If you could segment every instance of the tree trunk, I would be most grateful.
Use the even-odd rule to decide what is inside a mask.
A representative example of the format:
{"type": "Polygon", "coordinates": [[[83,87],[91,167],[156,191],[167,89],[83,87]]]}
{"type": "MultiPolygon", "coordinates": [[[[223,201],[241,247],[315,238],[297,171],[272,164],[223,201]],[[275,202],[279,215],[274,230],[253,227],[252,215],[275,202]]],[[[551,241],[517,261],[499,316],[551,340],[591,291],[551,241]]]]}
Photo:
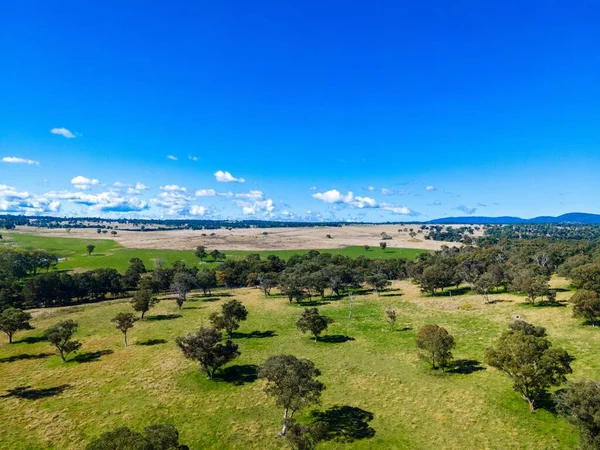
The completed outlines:
{"type": "Polygon", "coordinates": [[[12,333],[9,333],[8,335],[9,339],[9,343],[10,343],[14,342],[12,340],[13,336],[12,333]]]}
{"type": "Polygon", "coordinates": [[[124,333],[124,344],[126,348],[128,344],[127,341],[127,335],[128,334],[124,333]]]}
{"type": "Polygon", "coordinates": [[[529,398],[527,398],[528,406],[529,404],[530,413],[534,413],[535,409],[534,405],[534,401],[529,398]]]}
{"type": "Polygon", "coordinates": [[[279,432],[279,436],[285,436],[287,429],[288,412],[288,408],[285,408],[284,411],[284,417],[282,429],[280,433],[279,432]]]}
{"type": "Polygon", "coordinates": [[[66,359],[64,353],[62,349],[59,349],[60,355],[63,362],[66,362],[66,359]]]}
{"type": "Polygon", "coordinates": [[[143,320],[144,318],[144,314],[145,316],[146,311],[142,311],[141,319],[143,320]]]}

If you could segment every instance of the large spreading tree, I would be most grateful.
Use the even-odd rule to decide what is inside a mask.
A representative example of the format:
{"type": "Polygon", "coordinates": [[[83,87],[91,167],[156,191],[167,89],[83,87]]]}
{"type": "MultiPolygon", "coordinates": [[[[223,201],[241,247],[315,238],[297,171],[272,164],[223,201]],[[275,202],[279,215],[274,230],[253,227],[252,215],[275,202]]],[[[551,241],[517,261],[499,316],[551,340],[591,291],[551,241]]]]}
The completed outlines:
{"type": "Polygon", "coordinates": [[[222,344],[222,334],[214,328],[201,327],[196,333],[191,333],[184,337],[180,337],[176,338],[176,343],[181,349],[186,358],[198,361],[209,378],[212,379],[218,369],[235,358],[240,355],[237,345],[228,340],[222,344]]]}
{"type": "Polygon", "coordinates": [[[566,389],[557,396],[556,409],[559,414],[579,429],[581,448],[588,450],[600,449],[600,381],[582,381],[569,383],[566,389]]]}
{"type": "Polygon", "coordinates": [[[566,381],[566,375],[572,372],[570,363],[575,359],[562,348],[553,348],[543,328],[533,326],[522,321],[517,321],[511,328],[502,334],[496,347],[487,349],[485,355],[486,363],[505,373],[513,381],[513,389],[521,395],[527,402],[532,412],[535,408],[535,403],[543,398],[550,386],[558,386],[566,381]]]}

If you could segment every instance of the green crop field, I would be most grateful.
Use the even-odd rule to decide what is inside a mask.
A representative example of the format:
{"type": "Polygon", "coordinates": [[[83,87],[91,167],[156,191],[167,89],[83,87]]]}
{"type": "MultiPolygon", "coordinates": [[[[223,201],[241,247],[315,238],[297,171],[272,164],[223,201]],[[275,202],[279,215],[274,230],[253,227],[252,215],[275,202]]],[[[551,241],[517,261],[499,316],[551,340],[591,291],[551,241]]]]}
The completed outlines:
{"type": "MultiPolygon", "coordinates": [[[[272,354],[286,353],[311,359],[322,372],[321,380],[326,386],[321,405],[300,412],[299,420],[310,423],[312,411],[321,411],[331,425],[332,439],[318,445],[324,449],[440,449],[488,448],[493,449],[571,449],[577,447],[577,431],[554,413],[542,408],[531,414],[526,403],[511,388],[511,382],[497,370],[482,365],[484,349],[495,341],[516,313],[535,325],[544,325],[553,344],[565,347],[576,358],[570,379],[597,378],[600,368],[600,331],[572,318],[572,307],[530,307],[522,297],[506,294],[493,295],[494,304],[486,304],[476,295],[427,298],[411,283],[402,280],[378,298],[370,293],[355,296],[352,318],[348,319],[349,299],[320,301],[319,310],[335,320],[319,343],[300,333],[294,325],[303,308],[276,295],[266,298],[257,289],[217,290],[208,299],[195,292],[180,312],[173,301],[165,299],[129,332],[130,347],[124,348],[121,335],[109,320],[118,312],[132,310],[126,300],[35,311],[34,330],[17,333],[14,344],[0,343],[0,447],[14,449],[82,449],[93,436],[122,425],[139,430],[152,423],[172,423],[179,429],[182,442],[194,449],[279,449],[285,446],[278,435],[283,411],[263,392],[263,381],[254,379],[254,369],[272,354]],[[241,356],[229,364],[215,380],[208,380],[193,362],[185,359],[173,340],[208,323],[208,315],[232,297],[243,302],[250,313],[233,340],[239,344],[241,356]],[[454,357],[464,361],[462,373],[444,373],[430,370],[419,358],[415,343],[416,330],[425,323],[437,323],[447,328],[457,341],[454,357]],[[84,344],[78,356],[63,364],[50,345],[39,337],[48,326],[69,318],[80,324],[76,337],[84,344]],[[384,320],[383,309],[391,304],[399,310],[397,329],[391,330],[384,320]]],[[[74,243],[73,252],[81,252],[74,243]]]]}
{"type": "MultiPolygon", "coordinates": [[[[49,237],[15,233],[4,233],[4,237],[0,246],[14,246],[30,250],[41,249],[54,253],[61,258],[57,268],[61,270],[82,269],[94,269],[107,267],[114,268],[122,272],[126,269],[131,258],[136,257],[141,258],[148,268],[152,268],[155,261],[159,260],[169,264],[182,259],[189,265],[199,265],[199,260],[193,254],[194,249],[186,250],[152,249],[136,249],[123,247],[117,241],[102,239],[91,240],[85,239],[49,237]],[[94,252],[88,257],[86,250],[88,244],[96,245],[94,252]]],[[[372,247],[367,250],[359,246],[353,246],[340,249],[326,249],[318,251],[354,257],[362,255],[372,259],[406,258],[413,259],[426,250],[397,248],[388,247],[384,251],[378,247],[372,247]]],[[[277,255],[284,259],[288,259],[291,255],[305,253],[310,250],[281,250],[277,251],[223,251],[228,258],[242,258],[251,253],[258,253],[264,256],[272,254],[277,255]]],[[[201,267],[212,268],[216,265],[208,258],[201,267]]]]}

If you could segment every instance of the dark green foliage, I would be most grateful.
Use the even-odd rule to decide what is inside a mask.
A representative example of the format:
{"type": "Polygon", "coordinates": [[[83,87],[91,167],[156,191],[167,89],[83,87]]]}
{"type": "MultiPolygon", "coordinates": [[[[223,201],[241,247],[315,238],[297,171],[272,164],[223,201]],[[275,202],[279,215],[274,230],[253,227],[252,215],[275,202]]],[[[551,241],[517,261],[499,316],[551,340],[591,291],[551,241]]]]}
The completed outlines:
{"type": "Polygon", "coordinates": [[[317,341],[319,335],[327,329],[329,324],[333,323],[334,320],[324,315],[320,315],[317,308],[306,308],[301,315],[296,324],[298,329],[304,333],[309,332],[314,336],[315,341],[317,341]]]}
{"type": "Polygon", "coordinates": [[[212,289],[217,287],[217,281],[216,274],[214,270],[208,270],[204,269],[204,270],[199,271],[196,277],[196,284],[198,288],[203,290],[204,295],[210,294],[212,289]]]}
{"type": "Polygon", "coordinates": [[[309,425],[296,423],[295,419],[288,419],[286,432],[284,436],[287,445],[294,450],[314,450],[319,442],[324,438],[324,424],[317,422],[309,425]]]}
{"type": "Polygon", "coordinates": [[[380,292],[384,290],[386,287],[391,285],[391,281],[388,278],[384,273],[378,272],[379,273],[374,273],[365,277],[365,282],[372,287],[375,292],[379,297],[380,292]]]}
{"type": "Polygon", "coordinates": [[[578,290],[570,299],[570,301],[573,305],[573,316],[583,318],[595,327],[600,316],[600,296],[597,292],[589,290],[578,290]]]}
{"type": "Polygon", "coordinates": [[[195,249],[194,254],[194,255],[200,259],[200,261],[207,257],[208,253],[207,255],[206,248],[203,246],[199,246],[195,249]]]}
{"type": "Polygon", "coordinates": [[[387,307],[385,310],[386,319],[391,328],[393,329],[395,325],[397,318],[397,311],[395,308],[391,307],[387,307]]]}
{"type": "Polygon", "coordinates": [[[116,323],[116,328],[120,330],[124,335],[124,342],[125,346],[129,345],[127,344],[127,333],[129,329],[133,328],[135,323],[138,319],[133,313],[119,312],[111,321],[116,323]]]}
{"type": "Polygon", "coordinates": [[[303,407],[319,403],[321,394],[325,388],[324,384],[316,379],[321,374],[312,361],[305,359],[299,359],[292,355],[275,355],[268,358],[259,368],[259,377],[267,380],[265,392],[274,398],[277,406],[284,408],[284,421],[282,430],[280,434],[285,436],[289,422],[297,411],[303,407]]]}
{"type": "Polygon", "coordinates": [[[58,350],[62,360],[66,363],[66,358],[70,353],[75,352],[81,348],[81,344],[76,340],[71,339],[78,328],[78,324],[72,320],[67,320],[58,323],[48,328],[45,332],[46,339],[54,345],[58,350]]]}
{"type": "Polygon", "coordinates": [[[239,328],[239,322],[246,320],[248,312],[244,305],[237,300],[230,300],[222,305],[222,310],[221,314],[215,312],[210,315],[210,321],[217,330],[225,330],[228,335],[231,336],[233,331],[239,328]]]}
{"type": "Polygon", "coordinates": [[[142,275],[146,273],[147,271],[144,264],[141,259],[137,258],[132,258],[126,271],[123,277],[123,282],[124,286],[128,289],[135,289],[140,281],[142,275]]]}
{"type": "Polygon", "coordinates": [[[528,403],[531,411],[535,410],[535,402],[541,400],[551,386],[558,386],[566,381],[566,375],[572,373],[570,365],[574,358],[561,348],[551,348],[551,343],[547,338],[544,330],[521,321],[519,321],[501,336],[496,347],[487,349],[485,355],[486,363],[505,373],[513,381],[513,389],[521,395],[528,403]]]}
{"type": "Polygon", "coordinates": [[[0,315],[0,331],[6,333],[9,339],[9,343],[12,343],[13,336],[17,331],[34,329],[29,322],[32,318],[30,314],[17,308],[9,307],[4,309],[0,315]]]}
{"type": "Polygon", "coordinates": [[[426,324],[417,332],[416,343],[418,348],[425,351],[424,359],[431,363],[433,369],[441,368],[444,369],[448,366],[453,357],[451,351],[455,345],[453,337],[449,334],[447,330],[435,324],[426,324]]]}
{"type": "Polygon", "coordinates": [[[144,433],[135,432],[126,427],[121,427],[109,432],[104,433],[98,438],[89,443],[86,447],[86,450],[188,450],[187,446],[179,444],[179,432],[173,425],[157,424],[145,428],[144,433]]]}
{"type": "Polygon", "coordinates": [[[539,297],[546,295],[549,290],[548,280],[545,276],[536,274],[533,269],[527,268],[522,268],[515,270],[511,284],[511,288],[515,291],[525,293],[532,305],[535,305],[535,300],[539,297]]]}
{"type": "Polygon", "coordinates": [[[95,245],[91,244],[89,244],[88,246],[87,244],[86,250],[88,254],[89,257],[95,249],[95,245]]]}
{"type": "Polygon", "coordinates": [[[186,358],[198,361],[203,369],[207,374],[208,378],[213,378],[216,370],[240,355],[237,345],[228,340],[223,345],[221,333],[213,328],[201,327],[197,333],[181,337],[176,338],[176,344],[180,347],[186,358]]]}
{"type": "Polygon", "coordinates": [[[153,295],[152,291],[144,289],[136,291],[130,302],[134,310],[141,313],[141,318],[143,319],[146,312],[148,312],[159,300],[153,295]]]}
{"type": "Polygon", "coordinates": [[[580,444],[583,449],[595,450],[600,449],[600,383],[597,381],[581,381],[579,382],[572,382],[568,384],[567,388],[556,396],[556,410],[563,417],[578,428],[580,437],[580,444]]]}
{"type": "Polygon", "coordinates": [[[171,285],[171,289],[178,295],[176,300],[180,310],[186,300],[188,292],[196,286],[197,280],[196,276],[192,273],[188,271],[180,271],[175,274],[171,285]]]}

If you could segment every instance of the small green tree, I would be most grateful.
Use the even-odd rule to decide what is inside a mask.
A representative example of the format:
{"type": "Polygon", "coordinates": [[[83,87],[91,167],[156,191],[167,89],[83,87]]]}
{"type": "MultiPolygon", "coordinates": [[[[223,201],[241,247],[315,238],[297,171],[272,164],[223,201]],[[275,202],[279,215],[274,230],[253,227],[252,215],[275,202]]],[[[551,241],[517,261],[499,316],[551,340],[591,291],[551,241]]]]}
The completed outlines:
{"type": "Polygon", "coordinates": [[[194,252],[194,255],[200,259],[200,261],[207,257],[208,254],[207,254],[205,246],[198,246],[194,252]]]}
{"type": "Polygon", "coordinates": [[[17,308],[11,307],[7,307],[0,315],[0,331],[6,333],[9,339],[9,343],[13,343],[13,336],[17,331],[34,329],[29,322],[32,318],[30,314],[17,308]]]}
{"type": "Polygon", "coordinates": [[[319,314],[317,307],[313,308],[306,308],[301,315],[297,322],[297,328],[304,333],[309,332],[314,335],[315,343],[318,339],[318,336],[327,329],[329,324],[333,322],[333,320],[327,316],[319,314]]]}
{"type": "Polygon", "coordinates": [[[48,341],[52,343],[58,350],[63,362],[66,362],[66,358],[70,353],[75,352],[81,348],[81,343],[76,340],[73,340],[72,338],[78,327],[77,323],[70,319],[58,323],[50,327],[45,331],[45,335],[48,341]]]}
{"type": "Polygon", "coordinates": [[[387,243],[385,242],[380,242],[379,245],[380,249],[385,250],[387,247],[387,243]]]}
{"type": "Polygon", "coordinates": [[[95,249],[95,245],[91,244],[88,244],[86,248],[88,255],[89,257],[95,249]]]}
{"type": "Polygon", "coordinates": [[[215,312],[210,315],[210,321],[217,330],[225,330],[227,334],[231,337],[234,330],[238,329],[240,321],[243,321],[247,319],[248,312],[244,305],[237,300],[230,300],[222,305],[222,310],[221,314],[215,312]]]}
{"type": "Polygon", "coordinates": [[[559,414],[572,424],[579,429],[581,449],[592,450],[600,449],[600,382],[596,381],[581,381],[579,382],[571,382],[564,391],[557,395],[556,409],[559,414]]]}
{"type": "Polygon", "coordinates": [[[130,302],[134,310],[141,313],[141,317],[143,320],[146,313],[160,301],[154,296],[152,291],[148,289],[143,289],[135,292],[135,293],[130,302]]]}
{"type": "Polygon", "coordinates": [[[416,339],[416,343],[418,348],[426,352],[422,357],[431,363],[433,369],[435,370],[439,367],[445,369],[449,364],[453,357],[451,351],[455,345],[454,339],[446,329],[436,324],[426,324],[418,332],[416,339]]]}
{"type": "Polygon", "coordinates": [[[225,254],[222,253],[216,249],[212,250],[209,254],[214,261],[217,261],[225,259],[225,254]]]}
{"type": "Polygon", "coordinates": [[[207,270],[205,269],[198,272],[197,277],[196,283],[198,287],[203,290],[204,295],[210,294],[212,289],[217,287],[217,281],[216,274],[214,270],[207,270]]]}
{"type": "Polygon", "coordinates": [[[596,327],[600,313],[600,295],[594,291],[590,290],[578,290],[570,299],[570,301],[573,305],[573,316],[583,318],[589,322],[592,326],[596,327]]]}
{"type": "Polygon", "coordinates": [[[280,435],[285,436],[289,424],[295,413],[303,407],[319,403],[321,394],[325,388],[324,384],[316,379],[321,374],[312,361],[305,359],[299,359],[292,355],[275,355],[269,357],[259,368],[259,377],[267,380],[265,392],[275,398],[276,404],[284,409],[283,426],[280,435]]]}
{"type": "Polygon", "coordinates": [[[116,328],[122,332],[124,336],[124,344],[126,348],[128,344],[127,339],[127,333],[129,329],[133,328],[135,323],[138,319],[133,313],[127,312],[119,312],[111,321],[116,324],[116,328]]]}
{"type": "Polygon", "coordinates": [[[237,345],[228,340],[223,345],[221,333],[214,328],[201,327],[196,334],[191,333],[184,337],[180,337],[176,338],[176,343],[181,349],[186,358],[198,361],[205,372],[206,372],[209,379],[213,378],[216,371],[221,367],[241,354],[239,353],[237,345]]]}
{"type": "Polygon", "coordinates": [[[397,318],[397,310],[393,307],[389,306],[385,310],[386,319],[391,329],[393,329],[395,325],[397,318]]]}
{"type": "Polygon", "coordinates": [[[535,402],[541,398],[550,386],[558,386],[566,381],[566,375],[572,372],[570,365],[574,358],[561,348],[552,348],[543,328],[533,326],[522,321],[517,321],[521,323],[505,332],[501,336],[496,347],[487,349],[485,353],[486,363],[505,373],[513,382],[513,389],[521,395],[523,399],[527,401],[531,412],[535,410],[535,402]]]}

